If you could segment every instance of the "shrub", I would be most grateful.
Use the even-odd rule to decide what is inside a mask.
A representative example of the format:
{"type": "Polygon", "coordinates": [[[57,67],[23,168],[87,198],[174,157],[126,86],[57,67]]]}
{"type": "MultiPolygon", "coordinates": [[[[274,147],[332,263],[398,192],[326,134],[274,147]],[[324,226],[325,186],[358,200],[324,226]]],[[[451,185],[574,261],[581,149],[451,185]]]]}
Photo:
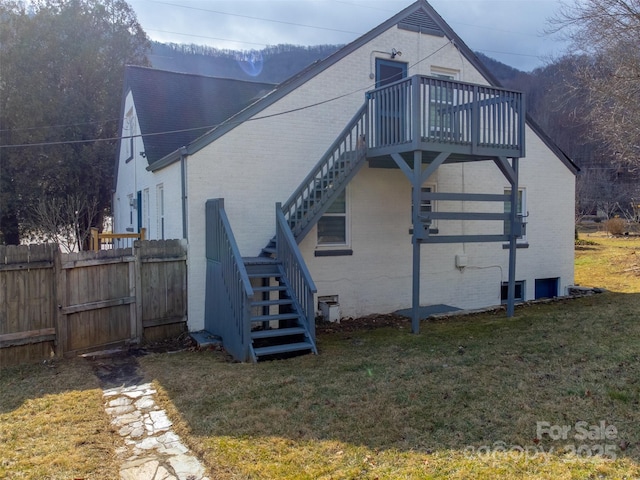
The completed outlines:
{"type": "Polygon", "coordinates": [[[625,233],[626,228],[626,224],[623,218],[615,217],[610,219],[605,222],[605,227],[607,232],[612,235],[621,235],[625,233]]]}

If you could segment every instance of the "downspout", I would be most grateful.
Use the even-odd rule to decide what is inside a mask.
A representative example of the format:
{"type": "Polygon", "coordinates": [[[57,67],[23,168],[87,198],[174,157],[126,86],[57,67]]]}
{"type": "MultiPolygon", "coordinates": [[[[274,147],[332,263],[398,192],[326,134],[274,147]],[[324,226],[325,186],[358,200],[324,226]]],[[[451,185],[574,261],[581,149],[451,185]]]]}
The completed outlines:
{"type": "Polygon", "coordinates": [[[188,154],[186,146],[180,149],[181,158],[180,162],[181,166],[181,191],[182,213],[182,237],[187,240],[187,196],[186,173],[186,158],[188,154]]]}

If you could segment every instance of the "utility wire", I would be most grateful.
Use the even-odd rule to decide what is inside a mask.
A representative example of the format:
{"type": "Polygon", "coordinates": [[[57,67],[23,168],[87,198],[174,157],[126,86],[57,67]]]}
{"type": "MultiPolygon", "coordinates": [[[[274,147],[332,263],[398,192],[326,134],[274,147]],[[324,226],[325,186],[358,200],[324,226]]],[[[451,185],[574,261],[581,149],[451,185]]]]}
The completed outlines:
{"type": "MultiPolygon", "coordinates": [[[[328,99],[281,112],[251,118],[241,122],[231,120],[223,122],[219,124],[192,128],[124,136],[79,140],[58,141],[33,143],[0,145],[0,149],[15,148],[37,147],[63,145],[79,144],[97,142],[105,142],[157,136],[189,132],[201,130],[212,130],[222,125],[238,125],[250,121],[256,121],[285,115],[301,111],[332,102],[373,88],[376,84],[371,84],[362,88],[328,99]]],[[[453,43],[448,42],[418,61],[408,67],[409,70],[453,43]]]]}
{"type": "Polygon", "coordinates": [[[26,127],[15,128],[7,129],[0,129],[0,132],[12,132],[25,131],[46,129],[55,128],[63,128],[79,126],[94,125],[105,124],[111,122],[117,122],[119,119],[112,119],[108,120],[104,120],[89,122],[75,123],[71,124],[49,125],[26,127]]]}
{"type": "Polygon", "coordinates": [[[160,4],[181,8],[218,14],[248,19],[275,23],[316,29],[341,33],[356,34],[360,35],[360,32],[351,31],[319,26],[279,20],[257,17],[241,14],[232,13],[197,7],[195,7],[156,0],[147,0],[147,1],[160,4]]]}

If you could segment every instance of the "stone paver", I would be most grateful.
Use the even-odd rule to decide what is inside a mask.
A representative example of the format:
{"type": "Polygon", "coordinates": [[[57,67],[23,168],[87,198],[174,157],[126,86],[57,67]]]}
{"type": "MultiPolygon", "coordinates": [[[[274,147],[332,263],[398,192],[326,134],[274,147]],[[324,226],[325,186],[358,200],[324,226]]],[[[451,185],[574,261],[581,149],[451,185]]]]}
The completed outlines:
{"type": "MultiPolygon", "coordinates": [[[[116,450],[121,463],[120,480],[210,480],[206,477],[204,467],[182,442],[178,435],[171,430],[172,424],[165,411],[160,409],[154,398],[155,390],[151,384],[140,382],[133,384],[129,381],[124,381],[121,385],[102,389],[105,402],[105,410],[111,418],[111,422],[124,441],[124,446],[116,450]]],[[[137,363],[135,359],[130,360],[137,363]]]]}

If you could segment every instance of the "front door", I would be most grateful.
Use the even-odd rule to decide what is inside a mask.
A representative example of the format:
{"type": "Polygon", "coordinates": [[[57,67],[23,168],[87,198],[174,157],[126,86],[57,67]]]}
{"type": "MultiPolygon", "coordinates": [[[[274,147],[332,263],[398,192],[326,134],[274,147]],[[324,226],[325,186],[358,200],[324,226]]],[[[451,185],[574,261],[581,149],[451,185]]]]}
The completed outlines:
{"type": "MultiPolygon", "coordinates": [[[[378,99],[378,103],[376,106],[376,137],[378,146],[389,145],[395,145],[409,139],[405,128],[406,103],[409,99],[407,88],[399,87],[384,92],[378,99]]],[[[382,59],[376,59],[376,88],[380,88],[406,78],[407,74],[407,64],[395,61],[382,59]]]]}

